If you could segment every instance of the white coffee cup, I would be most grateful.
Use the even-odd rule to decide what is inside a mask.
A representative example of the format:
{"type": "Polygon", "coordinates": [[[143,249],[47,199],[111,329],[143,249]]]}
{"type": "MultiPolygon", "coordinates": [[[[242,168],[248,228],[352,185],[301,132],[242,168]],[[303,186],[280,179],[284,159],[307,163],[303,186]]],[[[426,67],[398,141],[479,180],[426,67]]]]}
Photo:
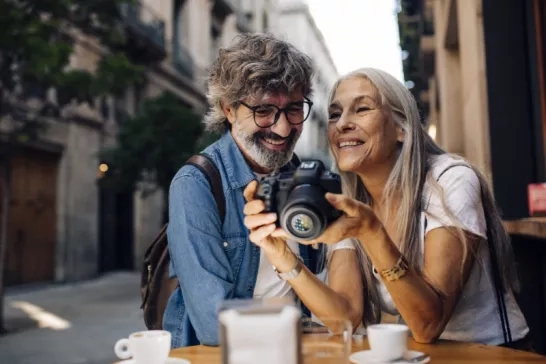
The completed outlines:
{"type": "Polygon", "coordinates": [[[117,341],[114,347],[115,354],[121,359],[128,359],[132,357],[135,363],[136,364],[165,364],[170,352],[171,344],[171,336],[170,332],[161,330],[151,330],[149,331],[141,331],[130,334],[128,338],[124,338],[117,341]]]}
{"type": "Polygon", "coordinates": [[[408,327],[400,324],[379,324],[368,326],[366,330],[369,344],[374,359],[382,361],[390,361],[402,358],[407,351],[408,327]]]}

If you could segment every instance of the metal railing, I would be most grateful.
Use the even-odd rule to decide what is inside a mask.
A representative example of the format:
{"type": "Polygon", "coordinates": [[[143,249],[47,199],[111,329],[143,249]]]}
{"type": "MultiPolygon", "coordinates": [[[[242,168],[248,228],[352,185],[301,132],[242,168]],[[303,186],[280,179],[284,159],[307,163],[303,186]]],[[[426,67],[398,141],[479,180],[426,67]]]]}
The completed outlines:
{"type": "Polygon", "coordinates": [[[120,13],[126,24],[141,36],[147,38],[157,46],[165,50],[165,22],[158,13],[157,15],[152,9],[145,6],[139,1],[132,3],[125,3],[120,5],[120,13]]]}
{"type": "Polygon", "coordinates": [[[173,63],[175,68],[182,74],[191,79],[193,79],[194,75],[194,65],[193,60],[190,54],[187,49],[178,42],[174,44],[173,51],[173,63]]]}

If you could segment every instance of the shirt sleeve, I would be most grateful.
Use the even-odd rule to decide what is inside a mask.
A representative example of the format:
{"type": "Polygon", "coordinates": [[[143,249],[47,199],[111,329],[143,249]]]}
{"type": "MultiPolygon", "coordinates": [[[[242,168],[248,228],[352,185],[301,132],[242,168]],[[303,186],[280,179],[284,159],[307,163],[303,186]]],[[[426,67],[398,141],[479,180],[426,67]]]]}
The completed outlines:
{"type": "Polygon", "coordinates": [[[331,252],[342,249],[348,249],[355,250],[356,248],[353,239],[349,238],[347,238],[335,244],[329,245],[328,246],[328,251],[331,252]]]}
{"type": "Polygon", "coordinates": [[[218,345],[218,306],[220,302],[233,296],[233,273],[227,256],[222,246],[221,222],[214,198],[208,182],[201,172],[192,167],[187,173],[175,177],[171,184],[169,194],[169,210],[168,243],[171,260],[175,273],[179,281],[187,312],[198,339],[202,344],[214,346],[218,345]]]}
{"type": "Polygon", "coordinates": [[[443,227],[460,227],[464,230],[484,238],[486,238],[486,223],[481,198],[481,186],[477,175],[472,169],[464,166],[457,166],[451,168],[442,174],[438,182],[442,190],[432,188],[426,210],[426,215],[427,222],[425,234],[436,228],[443,227]]]}

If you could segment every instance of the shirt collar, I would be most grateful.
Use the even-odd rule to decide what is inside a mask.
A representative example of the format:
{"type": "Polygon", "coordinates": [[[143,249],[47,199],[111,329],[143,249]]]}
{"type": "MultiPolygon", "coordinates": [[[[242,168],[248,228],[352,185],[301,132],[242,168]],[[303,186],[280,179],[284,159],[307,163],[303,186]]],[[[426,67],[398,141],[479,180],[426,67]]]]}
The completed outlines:
{"type": "MultiPolygon", "coordinates": [[[[256,179],[256,175],[252,171],[235,141],[230,131],[226,131],[222,136],[218,142],[218,147],[231,189],[236,189],[244,187],[253,180],[256,179]]],[[[294,170],[299,164],[299,159],[294,152],[292,160],[280,169],[281,172],[294,170]]]]}

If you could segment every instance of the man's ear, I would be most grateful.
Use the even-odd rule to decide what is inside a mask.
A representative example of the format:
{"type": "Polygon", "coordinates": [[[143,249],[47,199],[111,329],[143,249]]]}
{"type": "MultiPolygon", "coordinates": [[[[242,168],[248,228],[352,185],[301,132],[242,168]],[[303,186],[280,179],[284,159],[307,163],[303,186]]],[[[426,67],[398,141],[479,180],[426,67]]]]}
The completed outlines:
{"type": "Polygon", "coordinates": [[[230,124],[233,124],[235,122],[236,118],[236,110],[233,106],[226,103],[222,101],[221,104],[222,106],[222,110],[226,118],[230,124]]]}

